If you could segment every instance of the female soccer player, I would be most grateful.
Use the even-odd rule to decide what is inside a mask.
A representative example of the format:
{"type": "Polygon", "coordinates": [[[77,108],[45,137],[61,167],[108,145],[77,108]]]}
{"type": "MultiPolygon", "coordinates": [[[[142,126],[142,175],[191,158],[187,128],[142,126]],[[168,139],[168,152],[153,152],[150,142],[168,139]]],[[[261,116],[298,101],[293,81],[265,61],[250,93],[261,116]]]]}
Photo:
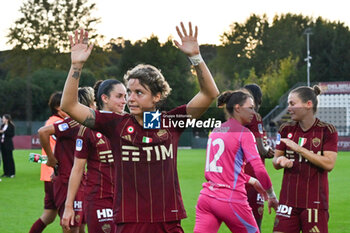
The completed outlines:
{"type": "MultiPolygon", "coordinates": [[[[246,127],[252,132],[255,138],[257,147],[259,153],[263,163],[264,163],[265,158],[273,158],[273,150],[267,145],[266,140],[266,133],[264,129],[262,119],[259,113],[258,113],[260,106],[262,102],[262,92],[260,87],[256,84],[249,84],[244,86],[244,90],[246,88],[253,97],[254,101],[255,112],[252,120],[246,127]]],[[[261,224],[263,216],[264,204],[264,199],[257,191],[253,186],[247,183],[246,188],[248,198],[248,202],[253,211],[254,217],[260,229],[261,229],[261,224]]],[[[256,178],[252,167],[249,162],[245,167],[245,173],[251,176],[256,178]]]]}
{"type": "MultiPolygon", "coordinates": [[[[54,201],[54,195],[52,178],[53,172],[53,168],[48,166],[45,164],[41,164],[41,173],[40,180],[44,181],[45,196],[44,201],[44,210],[42,214],[38,220],[33,224],[29,232],[30,233],[41,233],[46,227],[48,225],[54,221],[56,217],[57,213],[57,208],[54,201]]],[[[52,125],[57,122],[62,121],[65,117],[69,117],[66,113],[62,111],[60,107],[62,92],[54,92],[50,97],[48,104],[52,113],[48,120],[45,122],[45,126],[52,125]]],[[[54,149],[56,143],[56,139],[55,135],[51,135],[49,143],[50,143],[51,150],[55,150],[54,149]]],[[[42,155],[46,155],[45,149],[42,149],[42,155]]]]}
{"type": "Polygon", "coordinates": [[[139,65],[128,71],[124,78],[127,84],[127,91],[128,95],[127,102],[130,114],[121,115],[96,111],[85,107],[77,102],[77,90],[82,67],[92,51],[92,46],[88,46],[88,33],[81,30],[79,36],[76,30],[74,40],[70,37],[72,49],[71,59],[72,63],[64,89],[61,107],[74,119],[91,128],[104,134],[112,143],[113,152],[115,157],[116,173],[115,198],[114,202],[115,220],[117,224],[117,232],[183,232],[180,222],[186,215],[183,204],[178,180],[177,167],[177,147],[180,136],[184,129],[171,126],[167,128],[143,129],[143,114],[149,119],[148,126],[158,127],[160,118],[165,119],[176,116],[190,116],[194,118],[200,117],[215,99],[218,94],[216,85],[206,65],[200,55],[197,39],[197,26],[193,32],[191,23],[189,23],[189,33],[181,22],[182,33],[178,27],[176,28],[183,44],[175,41],[175,45],[189,57],[197,72],[200,89],[199,93],[186,105],[180,106],[166,113],[160,113],[156,110],[159,103],[167,97],[171,89],[158,69],[150,65],[139,65]]]}
{"type": "MultiPolygon", "coordinates": [[[[68,191],[63,218],[62,224],[68,231],[70,223],[72,226],[75,218],[73,207],[75,197],[82,179],[86,162],[87,164],[87,177],[85,189],[84,210],[84,216],[86,220],[89,232],[100,233],[111,232],[115,232],[113,221],[113,202],[115,171],[113,154],[110,141],[105,136],[98,132],[85,127],[81,126],[76,142],[75,158],[69,182],[68,191]]],[[[95,99],[98,110],[110,111],[120,114],[124,112],[126,101],[126,89],[124,85],[118,81],[109,79],[102,82],[102,79],[96,83],[94,88],[95,92],[95,99]]]]}
{"type": "MultiPolygon", "coordinates": [[[[47,165],[53,167],[58,166],[57,171],[56,169],[57,174],[54,178],[53,183],[54,195],[54,199],[60,218],[62,219],[64,211],[64,206],[67,195],[68,183],[69,178],[73,164],[75,144],[75,139],[80,128],[79,123],[68,117],[64,121],[40,128],[38,132],[39,134],[40,142],[48,157],[47,165]],[[56,145],[53,153],[50,146],[49,139],[51,135],[56,135],[56,145]]],[[[84,220],[83,211],[83,185],[81,185],[79,192],[75,199],[74,208],[76,217],[73,225],[70,230],[63,229],[63,233],[70,232],[70,233],[85,232],[83,220],[84,220]]],[[[94,109],[94,98],[93,89],[90,87],[82,87],[84,88],[79,88],[78,93],[79,102],[94,109]]]]}
{"type": "Polygon", "coordinates": [[[334,167],[337,155],[337,147],[338,135],[334,126],[321,121],[315,117],[318,102],[317,97],[320,93],[319,87],[315,86],[312,88],[303,86],[292,90],[288,97],[288,110],[293,121],[292,123],[285,123],[280,127],[279,132],[281,140],[277,140],[276,144],[275,156],[273,160],[273,164],[276,169],[284,168],[284,173],[280,195],[280,204],[277,211],[274,228],[274,232],[288,232],[292,233],[307,232],[328,232],[329,207],[328,200],[328,174],[334,167]]]}
{"type": "Polygon", "coordinates": [[[196,208],[196,220],[194,232],[212,233],[217,232],[222,222],[224,222],[232,232],[249,233],[259,232],[259,229],[249,206],[245,186],[247,178],[244,172],[244,163],[250,163],[261,184],[268,194],[269,210],[272,207],[276,209],[278,204],[270,179],[260,158],[253,134],[243,126],[249,124],[253,117],[254,113],[254,105],[252,96],[245,92],[241,91],[230,92],[230,91],[221,95],[218,99],[218,106],[226,105],[226,109],[229,119],[225,122],[220,127],[213,130],[208,139],[205,172],[206,183],[203,183],[203,188],[200,193],[196,208]]]}

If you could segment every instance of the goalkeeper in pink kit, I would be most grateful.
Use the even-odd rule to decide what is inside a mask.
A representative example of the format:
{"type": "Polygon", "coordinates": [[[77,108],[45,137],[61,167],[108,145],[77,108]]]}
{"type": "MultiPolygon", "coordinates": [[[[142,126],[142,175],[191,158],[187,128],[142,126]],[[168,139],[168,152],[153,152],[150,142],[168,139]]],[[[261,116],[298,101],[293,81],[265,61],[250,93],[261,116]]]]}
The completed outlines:
{"type": "Polygon", "coordinates": [[[207,181],[203,185],[196,208],[196,221],[194,231],[195,233],[204,232],[208,233],[217,232],[222,222],[224,222],[232,232],[249,233],[253,233],[260,232],[247,200],[247,196],[245,185],[248,181],[248,177],[244,172],[244,163],[250,163],[263,188],[268,193],[268,201],[269,211],[272,207],[276,210],[278,203],[269,177],[257,151],[255,139],[252,133],[242,125],[246,125],[252,120],[254,113],[254,102],[252,96],[246,92],[238,91],[223,93],[218,99],[218,106],[225,106],[229,119],[225,122],[219,128],[215,128],[209,137],[207,145],[207,151],[205,171],[205,177],[207,181]]]}

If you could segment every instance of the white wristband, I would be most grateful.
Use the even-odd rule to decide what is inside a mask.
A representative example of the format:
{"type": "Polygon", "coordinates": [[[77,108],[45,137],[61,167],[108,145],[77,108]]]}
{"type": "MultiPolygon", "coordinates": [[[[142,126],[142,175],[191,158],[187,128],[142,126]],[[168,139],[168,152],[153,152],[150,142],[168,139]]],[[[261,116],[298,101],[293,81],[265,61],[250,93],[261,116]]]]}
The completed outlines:
{"type": "Polygon", "coordinates": [[[201,54],[199,54],[189,57],[189,59],[192,64],[192,65],[197,66],[202,62],[204,62],[203,58],[202,58],[201,54]]]}

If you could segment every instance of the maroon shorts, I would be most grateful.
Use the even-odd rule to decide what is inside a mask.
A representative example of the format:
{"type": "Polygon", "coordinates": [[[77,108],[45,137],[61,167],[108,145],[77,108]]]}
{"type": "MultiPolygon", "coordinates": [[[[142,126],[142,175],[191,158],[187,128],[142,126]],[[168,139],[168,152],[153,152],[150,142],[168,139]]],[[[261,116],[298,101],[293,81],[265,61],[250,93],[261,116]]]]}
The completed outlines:
{"type": "Polygon", "coordinates": [[[57,208],[55,204],[54,197],[53,182],[49,181],[44,181],[45,198],[44,199],[44,209],[57,209],[57,208]]]}
{"type": "Polygon", "coordinates": [[[87,224],[89,232],[100,233],[110,232],[113,233],[115,232],[115,225],[113,221],[113,198],[108,198],[110,199],[91,200],[85,201],[84,214],[87,224]]]}
{"type": "MultiPolygon", "coordinates": [[[[67,195],[68,184],[60,181],[61,180],[57,179],[54,182],[54,195],[55,203],[57,207],[59,216],[62,219],[64,212],[65,207],[65,203],[67,195]]],[[[76,227],[80,226],[85,223],[84,214],[83,215],[84,209],[83,210],[84,190],[84,186],[80,185],[73,204],[73,209],[75,213],[75,218],[74,225],[72,225],[72,227],[76,227]]]]}
{"type": "Polygon", "coordinates": [[[264,201],[260,194],[255,190],[253,186],[249,185],[246,185],[246,189],[247,193],[248,201],[249,204],[252,209],[253,214],[255,219],[258,220],[262,220],[263,216],[264,206],[264,201]]]}
{"type": "Polygon", "coordinates": [[[184,233],[184,232],[181,226],[181,221],[172,221],[170,222],[149,223],[121,223],[117,224],[117,226],[116,233],[132,233],[134,232],[141,233],[184,233]]]}
{"type": "Polygon", "coordinates": [[[305,232],[317,232],[328,233],[328,226],[329,214],[327,209],[317,209],[297,208],[284,205],[280,204],[277,211],[276,210],[276,215],[274,227],[273,231],[288,233],[299,233],[300,231],[305,232]]]}

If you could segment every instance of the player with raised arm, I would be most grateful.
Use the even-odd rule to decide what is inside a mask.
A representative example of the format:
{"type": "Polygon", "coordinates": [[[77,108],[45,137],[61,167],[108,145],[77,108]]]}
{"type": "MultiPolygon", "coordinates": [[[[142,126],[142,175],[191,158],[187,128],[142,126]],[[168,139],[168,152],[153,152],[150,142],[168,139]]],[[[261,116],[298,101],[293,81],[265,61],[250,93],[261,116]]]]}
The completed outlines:
{"type": "MultiPolygon", "coordinates": [[[[81,129],[76,141],[75,158],[69,181],[68,191],[62,223],[63,226],[68,230],[73,223],[75,217],[73,208],[74,200],[83,176],[83,172],[87,162],[87,176],[85,189],[84,212],[84,216],[86,220],[89,232],[99,233],[114,232],[115,225],[113,222],[113,201],[115,178],[115,173],[114,160],[110,141],[103,134],[80,125],[81,129]]],[[[100,80],[94,85],[95,95],[95,100],[98,110],[110,111],[120,114],[124,112],[126,101],[126,88],[122,83],[116,80],[110,79],[104,81],[100,80]]]]}
{"type": "Polygon", "coordinates": [[[279,132],[281,139],[276,142],[275,156],[273,160],[273,164],[276,169],[284,168],[284,172],[280,197],[280,204],[276,213],[274,232],[306,233],[313,232],[318,232],[327,233],[329,215],[328,211],[329,205],[329,195],[328,174],[334,167],[337,156],[337,149],[338,135],[334,126],[328,123],[323,122],[315,117],[318,102],[317,97],[321,92],[318,86],[311,87],[302,86],[291,91],[288,97],[288,110],[292,118],[293,122],[281,125],[279,132]]]}
{"type": "Polygon", "coordinates": [[[168,112],[160,113],[156,111],[158,106],[169,94],[171,89],[158,69],[150,65],[139,65],[128,71],[124,78],[126,82],[128,96],[127,103],[131,114],[120,115],[113,113],[106,113],[87,108],[77,102],[77,89],[82,68],[91,53],[92,47],[88,45],[88,33],[81,30],[75,32],[75,38],[70,38],[72,51],[71,56],[72,64],[65,84],[61,106],[72,118],[85,125],[104,134],[112,142],[112,147],[115,158],[116,172],[115,198],[114,202],[115,220],[117,224],[117,232],[155,232],[183,232],[180,220],[186,217],[180,190],[177,171],[177,147],[180,136],[184,129],[174,127],[155,129],[143,129],[143,113],[149,111],[154,112],[154,118],[182,115],[197,118],[201,116],[215,99],[219,93],[215,83],[205,63],[201,57],[197,40],[198,29],[193,30],[190,22],[188,33],[182,22],[181,29],[177,27],[176,28],[182,43],[175,41],[176,46],[189,57],[197,73],[200,91],[187,105],[180,106],[168,112]]]}
{"type": "MultiPolygon", "coordinates": [[[[41,144],[46,153],[48,158],[47,165],[53,167],[57,166],[57,173],[53,180],[54,199],[61,221],[64,213],[65,201],[67,196],[68,182],[71,171],[73,165],[74,157],[75,139],[80,128],[79,123],[68,117],[62,121],[51,125],[45,126],[39,129],[40,144],[41,144]],[[56,135],[56,145],[53,153],[50,146],[49,139],[51,135],[56,135]]],[[[70,230],[63,229],[63,233],[75,233],[79,232],[81,233],[85,232],[84,216],[83,215],[83,198],[84,200],[83,191],[83,185],[81,185],[78,194],[75,199],[75,214],[74,225],[71,226],[70,230]]],[[[78,89],[78,96],[79,102],[86,106],[94,108],[94,98],[93,89],[90,87],[83,87],[78,89]]]]}
{"type": "Polygon", "coordinates": [[[278,204],[271,182],[257,150],[255,140],[253,135],[245,126],[252,120],[254,113],[254,105],[252,96],[244,91],[228,91],[219,96],[218,101],[218,106],[225,105],[229,119],[219,127],[214,129],[209,137],[207,145],[207,152],[205,170],[205,177],[207,182],[203,183],[203,188],[200,193],[196,208],[196,221],[194,231],[196,233],[212,233],[217,232],[222,222],[224,222],[232,232],[247,233],[253,233],[260,232],[247,200],[245,185],[247,181],[247,177],[244,172],[244,167],[245,163],[250,163],[263,188],[267,191],[269,211],[272,207],[276,209],[278,204]]]}

